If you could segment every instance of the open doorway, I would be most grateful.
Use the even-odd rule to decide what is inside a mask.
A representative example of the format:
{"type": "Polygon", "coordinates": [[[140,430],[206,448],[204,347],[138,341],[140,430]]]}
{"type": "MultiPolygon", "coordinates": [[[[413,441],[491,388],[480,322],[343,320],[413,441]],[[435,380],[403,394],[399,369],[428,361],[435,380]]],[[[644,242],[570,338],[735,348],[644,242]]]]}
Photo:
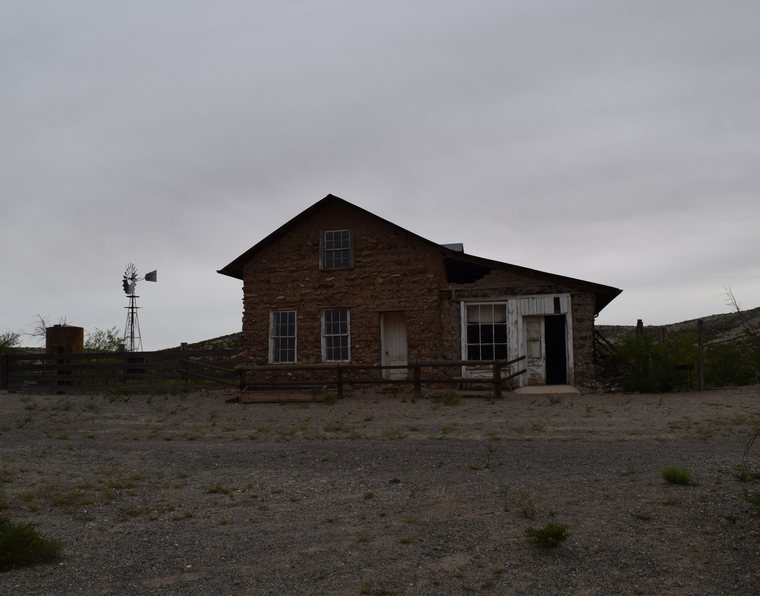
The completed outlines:
{"type": "Polygon", "coordinates": [[[546,385],[552,385],[567,384],[568,380],[567,369],[566,315],[546,315],[545,320],[546,374],[546,385]]]}

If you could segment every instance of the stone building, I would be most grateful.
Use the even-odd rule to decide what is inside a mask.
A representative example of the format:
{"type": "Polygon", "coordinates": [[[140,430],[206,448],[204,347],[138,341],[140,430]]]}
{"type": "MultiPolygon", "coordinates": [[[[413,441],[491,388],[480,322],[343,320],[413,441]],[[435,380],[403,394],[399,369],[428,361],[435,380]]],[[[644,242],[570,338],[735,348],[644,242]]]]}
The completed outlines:
{"type": "MultiPolygon", "coordinates": [[[[280,227],[218,272],[243,281],[243,345],[250,364],[311,364],[344,362],[358,364],[402,364],[418,360],[467,360],[470,364],[450,373],[473,377],[490,373],[490,366],[477,366],[478,361],[509,360],[524,355],[528,358],[519,365],[528,371],[519,377],[519,385],[582,384],[594,376],[594,317],[622,291],[616,288],[469,255],[458,245],[438,245],[331,194],[280,227]]],[[[406,376],[406,369],[386,369],[384,376],[406,376]]]]}

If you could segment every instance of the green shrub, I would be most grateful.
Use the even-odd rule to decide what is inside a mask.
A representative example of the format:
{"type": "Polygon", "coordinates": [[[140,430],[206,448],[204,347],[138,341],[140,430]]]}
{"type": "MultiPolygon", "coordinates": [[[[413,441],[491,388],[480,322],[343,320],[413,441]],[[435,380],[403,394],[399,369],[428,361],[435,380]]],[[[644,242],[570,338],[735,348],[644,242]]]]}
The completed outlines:
{"type": "Polygon", "coordinates": [[[693,480],[689,471],[685,469],[674,466],[662,468],[661,473],[662,478],[668,482],[673,484],[684,485],[689,485],[693,484],[693,480]]]}
{"type": "Polygon", "coordinates": [[[707,347],[705,351],[704,368],[704,379],[706,386],[717,387],[747,385],[757,382],[758,358],[760,351],[757,347],[750,344],[726,343],[707,347]]]}
{"type": "MultiPolygon", "coordinates": [[[[631,335],[620,344],[617,351],[620,362],[628,367],[629,371],[620,381],[626,391],[665,392],[676,390],[688,384],[695,385],[699,359],[699,350],[695,334],[679,334],[668,338],[663,343],[657,342],[652,335],[631,335]],[[684,366],[693,366],[693,379],[685,378],[684,366]]],[[[705,346],[702,354],[703,380],[706,387],[740,386],[756,383],[760,380],[760,341],[757,337],[749,335],[731,342],[705,346]]]]}
{"type": "Polygon", "coordinates": [[[551,548],[556,547],[571,535],[566,525],[558,524],[552,522],[541,528],[536,528],[529,526],[525,531],[526,537],[530,538],[532,542],[538,546],[545,548],[551,548]]]}
{"type": "Polygon", "coordinates": [[[0,572],[9,570],[24,566],[53,561],[58,558],[60,551],[60,545],[57,541],[46,538],[38,533],[36,529],[30,524],[15,524],[4,518],[0,518],[0,572]]]}
{"type": "Polygon", "coordinates": [[[622,380],[623,387],[629,391],[652,392],[668,392],[679,388],[683,383],[683,373],[676,368],[683,365],[692,365],[696,368],[699,354],[695,336],[691,334],[681,334],[668,339],[663,343],[656,342],[650,335],[632,335],[625,340],[619,350],[622,361],[630,367],[630,373],[624,376],[622,380]]]}

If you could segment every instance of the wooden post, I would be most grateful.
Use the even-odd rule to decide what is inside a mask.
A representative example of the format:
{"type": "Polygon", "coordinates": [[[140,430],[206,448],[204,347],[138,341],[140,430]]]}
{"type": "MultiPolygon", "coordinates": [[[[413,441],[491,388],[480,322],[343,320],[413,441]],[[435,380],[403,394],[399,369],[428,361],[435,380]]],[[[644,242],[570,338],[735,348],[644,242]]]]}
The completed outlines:
{"type": "Polygon", "coordinates": [[[0,390],[8,390],[9,363],[9,356],[6,354],[0,354],[0,390]]]}
{"type": "Polygon", "coordinates": [[[414,394],[416,398],[421,398],[421,368],[419,364],[415,363],[413,370],[414,394]]]}
{"type": "Polygon", "coordinates": [[[338,366],[336,367],[337,377],[337,395],[338,399],[343,399],[343,371],[342,367],[338,366]]]}
{"type": "Polygon", "coordinates": [[[501,388],[502,390],[501,369],[502,364],[498,362],[493,365],[493,374],[494,394],[495,398],[499,399],[502,397],[501,388]]]}
{"type": "Polygon", "coordinates": [[[703,364],[704,360],[703,356],[704,340],[704,322],[700,319],[698,322],[698,381],[699,391],[704,391],[704,377],[703,364]]]}

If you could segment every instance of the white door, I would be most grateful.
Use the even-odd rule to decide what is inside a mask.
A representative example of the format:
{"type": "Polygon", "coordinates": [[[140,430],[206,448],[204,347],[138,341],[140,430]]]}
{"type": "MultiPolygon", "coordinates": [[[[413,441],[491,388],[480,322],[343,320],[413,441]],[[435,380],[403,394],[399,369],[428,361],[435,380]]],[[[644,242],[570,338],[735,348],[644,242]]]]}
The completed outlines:
{"type": "MultiPolygon", "coordinates": [[[[407,342],[405,320],[404,312],[386,312],[381,314],[381,365],[407,365],[407,342]]],[[[383,370],[383,378],[392,379],[406,379],[408,370],[404,368],[383,370]]]]}
{"type": "Polygon", "coordinates": [[[544,333],[544,316],[523,316],[525,344],[526,364],[525,385],[541,385],[545,384],[545,368],[544,333]]]}

